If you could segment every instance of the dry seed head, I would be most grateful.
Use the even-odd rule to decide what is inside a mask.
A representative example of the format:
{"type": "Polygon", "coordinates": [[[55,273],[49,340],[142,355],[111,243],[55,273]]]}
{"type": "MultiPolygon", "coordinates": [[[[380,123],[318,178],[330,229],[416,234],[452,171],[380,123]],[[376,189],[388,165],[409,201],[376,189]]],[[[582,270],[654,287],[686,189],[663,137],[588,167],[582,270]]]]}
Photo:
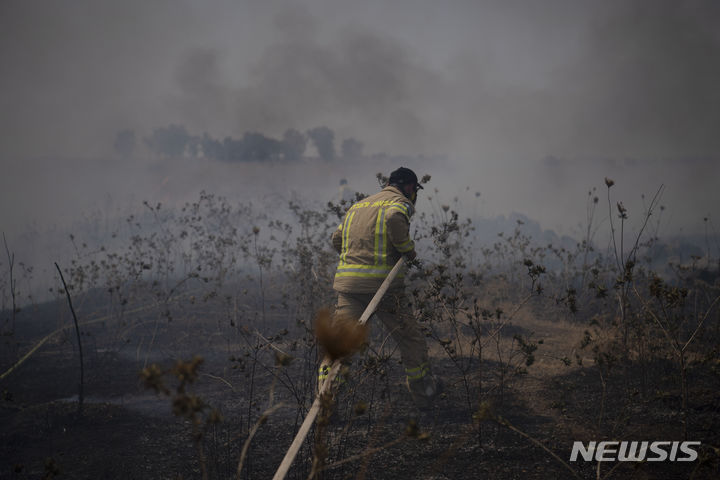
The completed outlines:
{"type": "Polygon", "coordinates": [[[140,372],[140,376],[143,381],[146,388],[155,390],[158,394],[162,393],[167,395],[171,394],[169,390],[164,384],[162,377],[164,373],[157,364],[151,364],[150,366],[145,368],[140,372]]]}
{"type": "Polygon", "coordinates": [[[207,423],[210,424],[218,424],[222,422],[223,421],[223,417],[220,411],[216,409],[213,409],[210,413],[207,419],[207,423]]]}
{"type": "Polygon", "coordinates": [[[622,219],[626,219],[628,218],[627,214],[627,210],[622,203],[623,202],[618,202],[617,204],[617,208],[619,213],[619,217],[622,219]]]}
{"type": "Polygon", "coordinates": [[[350,355],[359,350],[366,341],[368,328],[366,324],[362,325],[358,323],[357,319],[346,316],[340,316],[332,314],[329,309],[322,309],[316,314],[315,325],[315,334],[318,342],[329,356],[334,360],[350,355]]]}

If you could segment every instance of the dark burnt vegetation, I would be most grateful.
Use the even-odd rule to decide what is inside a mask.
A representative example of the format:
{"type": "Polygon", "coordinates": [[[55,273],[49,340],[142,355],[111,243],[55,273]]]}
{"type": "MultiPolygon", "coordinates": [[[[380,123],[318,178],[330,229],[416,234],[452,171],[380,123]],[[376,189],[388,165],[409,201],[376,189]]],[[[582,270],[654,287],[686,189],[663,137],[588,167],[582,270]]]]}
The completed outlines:
{"type": "MultiPolygon", "coordinates": [[[[707,478],[718,469],[720,360],[719,253],[658,266],[661,189],[642,212],[629,211],[612,196],[613,180],[606,179],[607,201],[593,190],[588,193],[585,236],[572,246],[538,242],[520,218],[511,232],[500,232],[492,242],[479,241],[477,222],[462,215],[462,199],[443,200],[442,193],[426,188],[411,229],[421,254],[408,273],[408,292],[427,338],[435,373],[445,380],[445,389],[432,416],[418,413],[403,385],[403,367],[387,332],[372,322],[368,343],[343,367],[334,393],[289,474],[289,478],[414,478],[429,474],[439,478],[567,478],[707,478]],[[683,465],[569,463],[573,440],[702,440],[699,460],[683,465]],[[598,231],[607,233],[608,242],[597,241],[598,231]]],[[[75,478],[119,478],[126,472],[145,478],[271,478],[314,398],[320,356],[313,332],[315,313],[335,302],[331,286],[337,259],[328,238],[350,203],[343,202],[316,209],[292,202],[284,209],[269,212],[250,203],[236,205],[207,192],[195,201],[176,208],[146,202],[142,213],[129,217],[103,242],[69,236],[74,258],[63,264],[67,291],[57,277],[50,293],[56,300],[40,303],[29,298],[25,286],[32,269],[16,261],[7,242],[0,278],[2,296],[1,413],[4,427],[0,478],[70,477],[75,478]],[[76,417],[78,345],[65,298],[72,294],[85,356],[85,405],[82,418],[76,417]],[[128,459],[120,470],[116,455],[128,459]]],[[[275,149],[294,141],[299,153],[302,134],[288,133],[275,149]]],[[[360,155],[361,145],[345,143],[344,154],[360,155]]],[[[313,141],[333,141],[326,130],[317,130],[313,141]]],[[[124,149],[133,138],[127,131],[118,141],[124,149]]]]}

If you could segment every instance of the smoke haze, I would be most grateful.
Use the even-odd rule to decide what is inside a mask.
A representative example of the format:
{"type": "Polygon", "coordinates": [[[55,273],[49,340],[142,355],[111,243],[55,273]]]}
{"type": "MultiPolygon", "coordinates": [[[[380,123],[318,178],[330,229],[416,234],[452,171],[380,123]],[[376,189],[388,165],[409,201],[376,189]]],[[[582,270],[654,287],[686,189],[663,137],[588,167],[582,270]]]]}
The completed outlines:
{"type": "Polygon", "coordinates": [[[584,219],[586,193],[609,177],[616,181],[616,197],[630,209],[631,220],[642,215],[641,193],[650,198],[661,184],[666,184],[667,228],[672,232],[697,230],[720,202],[715,184],[718,178],[720,107],[720,3],[713,1],[546,1],[360,2],[309,0],[299,2],[221,1],[7,1],[0,4],[0,96],[2,229],[16,233],[29,224],[43,225],[64,221],[111,198],[116,202],[181,200],[200,190],[266,195],[297,190],[311,196],[333,195],[341,177],[359,189],[373,189],[377,167],[387,172],[398,165],[344,165],[340,159],[331,167],[281,169],[190,159],[166,161],[145,154],[122,159],[112,150],[116,132],[127,128],[145,137],[156,127],[179,123],[195,134],[241,137],[244,132],[259,132],[279,139],[288,127],[304,131],[326,125],[335,132],[336,148],[344,138],[359,138],[366,153],[444,156],[443,164],[406,165],[433,176],[433,182],[448,199],[467,188],[481,193],[483,215],[520,211],[563,233],[575,233],[584,219]]]}

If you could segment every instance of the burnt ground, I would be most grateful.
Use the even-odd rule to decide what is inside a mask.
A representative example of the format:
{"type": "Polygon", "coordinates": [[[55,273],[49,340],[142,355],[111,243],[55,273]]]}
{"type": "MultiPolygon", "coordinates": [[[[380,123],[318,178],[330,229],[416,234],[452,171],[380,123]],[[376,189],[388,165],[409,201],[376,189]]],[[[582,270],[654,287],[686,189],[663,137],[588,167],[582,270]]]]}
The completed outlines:
{"type": "MultiPolygon", "coordinates": [[[[231,328],[200,308],[185,310],[185,320],[156,318],[146,312],[125,316],[121,323],[100,322],[83,327],[85,366],[83,414],[78,414],[79,361],[73,330],[63,330],[48,341],[14,371],[0,381],[0,479],[61,478],[156,479],[199,478],[234,478],[248,433],[271,403],[284,405],[271,413],[253,437],[239,478],[271,478],[312,400],[310,390],[318,352],[308,348],[297,331],[276,334],[272,342],[295,358],[288,366],[276,367],[274,350],[250,329],[238,326],[231,328]],[[194,382],[186,388],[210,407],[198,412],[198,426],[171,411],[178,380],[170,371],[179,359],[189,360],[194,354],[205,357],[194,382]],[[138,372],[154,363],[167,373],[162,377],[172,395],[157,394],[143,384],[138,372]],[[223,415],[218,423],[207,423],[212,406],[223,415]]],[[[568,324],[536,322],[521,326],[545,340],[538,350],[539,360],[523,374],[506,377],[501,391],[498,376],[501,365],[490,354],[467,373],[470,383],[467,390],[457,366],[436,348],[432,348],[435,373],[446,380],[446,394],[439,400],[433,414],[419,415],[402,383],[402,367],[389,349],[358,355],[338,391],[335,406],[326,426],[313,429],[287,478],[308,478],[315,457],[325,467],[316,478],[532,479],[597,478],[596,462],[568,462],[573,440],[684,440],[677,375],[672,364],[659,361],[643,384],[620,368],[606,376],[604,395],[598,368],[590,364],[565,366],[557,359],[569,353],[582,329],[568,324]],[[548,452],[554,452],[571,470],[548,452]]],[[[720,376],[704,363],[691,368],[689,412],[687,424],[688,439],[701,441],[700,458],[693,462],[602,463],[599,478],[657,479],[720,478],[717,448],[720,443],[720,376]]],[[[3,337],[2,373],[49,332],[68,321],[59,304],[28,311],[13,336],[3,337]]],[[[99,312],[87,308],[84,318],[98,318],[99,312]]],[[[281,328],[264,329],[266,340],[281,328]]],[[[375,332],[374,347],[382,343],[382,333],[375,332]]]]}

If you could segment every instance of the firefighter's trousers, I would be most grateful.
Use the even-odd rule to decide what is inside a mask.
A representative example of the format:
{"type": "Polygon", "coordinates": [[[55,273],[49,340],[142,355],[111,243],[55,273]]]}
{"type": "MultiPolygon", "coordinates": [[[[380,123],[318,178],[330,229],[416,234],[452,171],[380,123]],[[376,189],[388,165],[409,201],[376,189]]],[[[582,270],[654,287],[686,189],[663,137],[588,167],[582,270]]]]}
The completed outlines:
{"type": "MultiPolygon", "coordinates": [[[[428,359],[427,346],[424,335],[411,314],[412,308],[411,304],[403,292],[388,292],[381,301],[375,313],[389,332],[399,348],[406,375],[407,385],[410,390],[416,404],[422,408],[427,406],[434,396],[436,387],[428,359]]],[[[359,319],[372,298],[374,294],[356,294],[339,292],[336,310],[336,315],[346,318],[352,318],[359,319]]],[[[327,366],[321,364],[320,379],[327,373],[327,366]]]]}

